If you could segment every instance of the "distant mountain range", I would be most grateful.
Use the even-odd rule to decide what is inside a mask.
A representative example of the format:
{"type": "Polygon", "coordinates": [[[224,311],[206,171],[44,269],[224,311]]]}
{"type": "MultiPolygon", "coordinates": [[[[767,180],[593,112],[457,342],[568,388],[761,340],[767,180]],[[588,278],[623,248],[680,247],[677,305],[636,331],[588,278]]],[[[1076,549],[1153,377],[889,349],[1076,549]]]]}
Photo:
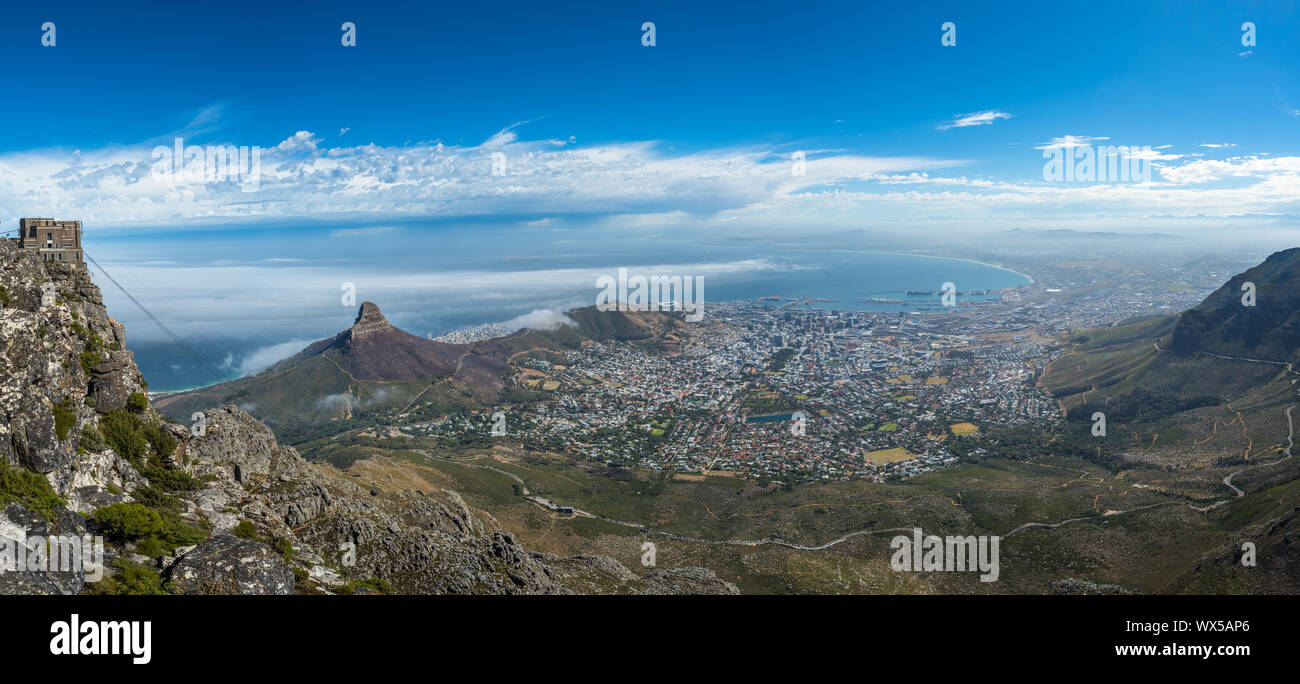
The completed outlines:
{"type": "Polygon", "coordinates": [[[1098,237],[1111,238],[1173,238],[1172,234],[1155,232],[1141,233],[1126,233],[1107,231],[1083,231],[1068,229],[1034,229],[1012,228],[1001,232],[1021,237],[1068,238],[1094,238],[1098,237]]]}
{"type": "Polygon", "coordinates": [[[422,410],[432,413],[491,406],[508,399],[520,399],[505,382],[510,363],[526,355],[552,356],[591,340],[619,340],[672,353],[685,333],[678,316],[667,312],[601,312],[590,306],[566,313],[572,323],[549,330],[522,329],[510,335],[466,344],[451,344],[418,337],[392,326],[373,302],[363,302],[352,325],[331,338],[316,341],[294,355],[255,375],[157,399],[157,409],[179,421],[187,421],[191,412],[215,405],[237,405],[271,425],[283,437],[292,435],[291,426],[311,425],[328,431],[328,422],[392,410],[422,410]]]}

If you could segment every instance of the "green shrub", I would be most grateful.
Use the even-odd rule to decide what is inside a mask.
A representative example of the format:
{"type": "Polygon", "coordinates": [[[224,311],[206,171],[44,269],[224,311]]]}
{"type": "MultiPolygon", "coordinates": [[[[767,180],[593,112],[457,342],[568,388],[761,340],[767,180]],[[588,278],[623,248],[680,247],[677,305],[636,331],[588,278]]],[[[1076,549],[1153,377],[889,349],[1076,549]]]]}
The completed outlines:
{"type": "Polygon", "coordinates": [[[71,326],[72,331],[81,339],[87,350],[97,350],[104,347],[102,339],[98,334],[87,329],[78,322],[74,322],[71,326]]]}
{"type": "Polygon", "coordinates": [[[177,446],[177,441],[173,435],[161,425],[145,423],[140,426],[144,435],[149,442],[155,455],[162,457],[170,456],[175,450],[177,446]]]}
{"type": "Polygon", "coordinates": [[[79,445],[88,452],[97,452],[103,450],[106,445],[103,435],[98,429],[92,426],[88,426],[82,430],[79,445]]]}
{"type": "Polygon", "coordinates": [[[66,398],[58,403],[54,404],[53,409],[56,433],[60,441],[66,440],[72,427],[76,424],[76,414],[72,407],[72,402],[71,398],[66,398]]]}
{"type": "Polygon", "coordinates": [[[177,546],[185,546],[197,544],[207,538],[208,534],[200,528],[190,524],[178,515],[170,512],[162,512],[161,516],[164,524],[163,534],[160,538],[168,545],[169,551],[177,546]]]}
{"type": "Polygon", "coordinates": [[[291,542],[286,537],[278,536],[272,540],[271,545],[274,550],[288,563],[292,565],[292,561],[294,554],[294,549],[291,542]]]}
{"type": "Polygon", "coordinates": [[[146,396],[142,393],[137,391],[130,394],[127,400],[126,405],[129,410],[134,413],[141,413],[148,408],[148,401],[146,396]]]}
{"type": "Polygon", "coordinates": [[[101,532],[106,536],[120,542],[140,541],[136,548],[155,552],[159,555],[171,552],[175,547],[196,544],[206,538],[206,533],[188,523],[174,512],[163,510],[153,510],[139,503],[119,503],[101,509],[94,514],[93,519],[101,532]]]}
{"type": "Polygon", "coordinates": [[[93,595],[162,595],[167,593],[163,588],[163,579],[158,572],[150,568],[120,558],[114,561],[113,566],[116,570],[116,576],[106,576],[99,582],[86,585],[86,593],[93,595]]]}
{"type": "MultiPolygon", "coordinates": [[[[162,459],[174,453],[178,444],[176,438],[160,424],[149,423],[134,414],[119,409],[107,413],[101,418],[100,425],[103,440],[120,456],[127,459],[150,483],[158,492],[197,491],[201,486],[201,482],[182,470],[163,465],[162,459]]],[[[167,505],[163,508],[172,508],[176,506],[167,505]]]]}
{"type": "Polygon", "coordinates": [[[141,468],[139,472],[150,481],[151,486],[167,492],[185,492],[196,491],[201,488],[202,482],[182,470],[159,465],[155,465],[151,463],[141,468]]]}
{"type": "Polygon", "coordinates": [[[164,528],[161,516],[156,512],[139,503],[118,503],[101,509],[92,516],[104,534],[118,541],[131,541],[158,534],[164,528]]]}
{"type": "Polygon", "coordinates": [[[251,521],[243,520],[233,529],[232,534],[237,537],[250,540],[256,540],[258,535],[256,526],[251,521]]]}
{"type": "Polygon", "coordinates": [[[135,564],[130,564],[126,561],[121,561],[123,565],[119,566],[119,575],[116,579],[118,585],[123,589],[120,593],[128,595],[160,595],[168,593],[163,589],[163,580],[159,573],[150,568],[135,564]]]}
{"type": "Polygon", "coordinates": [[[4,457],[0,455],[0,509],[11,503],[19,503],[34,513],[40,515],[48,520],[53,520],[56,510],[65,505],[65,501],[54,492],[47,479],[41,474],[18,467],[10,465],[4,457]]]}
{"type": "Polygon", "coordinates": [[[136,544],[136,553],[152,558],[157,558],[169,554],[169,550],[161,540],[156,537],[147,537],[136,544]]]}
{"type": "Polygon", "coordinates": [[[6,287],[0,284],[0,305],[7,307],[11,302],[11,297],[6,287]]]}
{"type": "Polygon", "coordinates": [[[179,511],[182,506],[180,500],[168,494],[152,482],[148,485],[137,489],[131,494],[139,503],[151,509],[158,510],[168,510],[179,511]]]}
{"type": "Polygon", "coordinates": [[[148,442],[141,429],[138,417],[119,409],[108,412],[102,417],[100,423],[100,428],[107,443],[116,453],[138,467],[143,464],[143,459],[148,450],[148,442]]]}
{"type": "Polygon", "coordinates": [[[80,364],[85,374],[90,376],[91,372],[91,368],[101,362],[102,358],[98,351],[88,350],[79,353],[80,364]]]}

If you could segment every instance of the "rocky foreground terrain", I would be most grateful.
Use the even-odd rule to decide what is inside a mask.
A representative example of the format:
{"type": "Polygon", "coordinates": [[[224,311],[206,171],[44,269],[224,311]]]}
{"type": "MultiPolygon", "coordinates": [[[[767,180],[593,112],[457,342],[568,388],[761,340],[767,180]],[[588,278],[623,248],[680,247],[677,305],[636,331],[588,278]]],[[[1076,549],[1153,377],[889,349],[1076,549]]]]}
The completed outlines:
{"type": "Polygon", "coordinates": [[[88,584],[84,572],[22,572],[0,569],[0,593],[232,594],[355,593],[559,594],[570,593],[737,593],[736,587],[699,568],[660,569],[641,576],[603,555],[562,557],[526,551],[485,512],[471,509],[455,491],[394,491],[359,484],[348,473],[305,461],[293,448],[278,444],[269,428],[234,405],[196,411],[189,426],[168,421],[148,404],[145,382],[126,347],[123,327],[107,315],[100,293],[85,270],[41,261],[38,255],[0,239],[0,550],[34,536],[99,534],[107,540],[105,580],[88,584]]]}

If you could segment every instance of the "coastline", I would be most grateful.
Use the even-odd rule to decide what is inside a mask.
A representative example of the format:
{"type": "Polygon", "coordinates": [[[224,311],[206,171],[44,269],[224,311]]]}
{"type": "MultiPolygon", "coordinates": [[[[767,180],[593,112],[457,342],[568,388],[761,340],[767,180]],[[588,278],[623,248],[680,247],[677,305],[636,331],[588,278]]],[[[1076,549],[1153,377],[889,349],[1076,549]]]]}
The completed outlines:
{"type": "Polygon", "coordinates": [[[824,249],[807,251],[844,253],[848,254],[878,254],[894,256],[905,256],[954,261],[978,265],[996,269],[1017,275],[1030,281],[1022,285],[1014,286],[1019,287],[1035,284],[1034,277],[1003,265],[985,262],[969,258],[917,253],[913,252],[904,252],[876,250],[824,249]]]}

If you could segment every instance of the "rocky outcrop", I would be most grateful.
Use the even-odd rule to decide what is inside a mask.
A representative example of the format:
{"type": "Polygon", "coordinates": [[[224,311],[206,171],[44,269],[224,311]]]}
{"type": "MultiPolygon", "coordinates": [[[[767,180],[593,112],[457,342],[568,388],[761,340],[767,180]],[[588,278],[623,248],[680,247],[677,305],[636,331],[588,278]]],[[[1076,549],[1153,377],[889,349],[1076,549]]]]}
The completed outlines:
{"type": "Polygon", "coordinates": [[[109,350],[103,353],[105,360],[90,367],[89,394],[96,408],[101,411],[125,408],[130,395],[135,392],[142,392],[144,388],[135,365],[132,352],[125,350],[109,350]]]}
{"type": "Polygon", "coordinates": [[[637,593],[650,594],[660,594],[735,595],[741,593],[735,585],[719,579],[712,570],[694,567],[670,568],[653,571],[643,578],[637,593]]]}
{"type": "Polygon", "coordinates": [[[51,542],[51,538],[80,539],[87,533],[84,518],[64,508],[52,522],[18,504],[10,504],[0,511],[0,595],[17,594],[63,595],[78,594],[83,590],[86,578],[84,564],[80,563],[82,546],[78,546],[76,559],[65,563],[57,550],[53,554],[57,560],[53,563],[49,562],[51,549],[64,548],[57,546],[61,542],[51,542]]]}
{"type": "Polygon", "coordinates": [[[99,456],[79,448],[83,430],[98,423],[98,413],[123,406],[132,392],[143,392],[145,384],[125,344],[122,326],[107,316],[100,292],[85,269],[58,262],[43,262],[35,251],[19,249],[10,240],[0,240],[0,458],[49,475],[62,486],[61,495],[79,497],[73,490],[91,485],[86,477],[77,478],[77,470],[102,468],[99,456]]]}
{"type": "Polygon", "coordinates": [[[187,438],[183,468],[196,476],[210,478],[206,489],[182,496],[189,505],[188,515],[219,533],[229,533],[242,519],[255,523],[258,536],[294,548],[294,562],[303,578],[300,591],[337,593],[359,584],[382,586],[399,593],[469,594],[652,593],[735,593],[735,587],[698,568],[651,573],[643,581],[614,559],[596,556],[567,559],[526,551],[508,530],[489,530],[457,493],[445,490],[372,493],[345,474],[308,464],[293,448],[278,445],[269,429],[235,405],[203,412],[207,433],[187,438]]]}
{"type": "Polygon", "coordinates": [[[344,339],[354,342],[381,333],[391,332],[395,329],[386,319],[376,304],[368,301],[363,302],[352,327],[343,333],[344,339]]]}
{"type": "Polygon", "coordinates": [[[130,498],[129,492],[147,485],[148,481],[126,460],[120,457],[110,449],[105,448],[96,451],[79,453],[72,461],[71,467],[58,469],[47,474],[47,478],[53,487],[64,499],[68,508],[83,514],[88,514],[111,504],[125,502],[130,498]]]}
{"type": "Polygon", "coordinates": [[[285,595],[293,593],[295,579],[289,565],[266,544],[227,535],[220,535],[208,539],[178,559],[171,568],[168,587],[175,594],[232,594],[285,595]]]}
{"type": "MultiPolygon", "coordinates": [[[[613,559],[591,556],[568,559],[527,552],[508,531],[495,529],[491,516],[472,510],[459,495],[448,490],[387,492],[360,486],[347,474],[309,464],[291,447],[280,445],[269,428],[239,407],[204,408],[191,427],[169,423],[139,400],[146,386],[125,343],[122,326],[108,317],[99,292],[85,270],[42,260],[0,239],[0,456],[6,463],[40,473],[65,504],[44,517],[14,503],[0,514],[0,538],[23,540],[29,535],[96,533],[102,523],[89,516],[110,505],[135,503],[117,512],[204,531],[177,538],[207,537],[195,545],[177,548],[158,539],[118,540],[106,550],[108,557],[152,564],[173,593],[332,593],[345,592],[549,594],[583,592],[662,593],[674,592],[731,593],[735,588],[702,570],[662,571],[641,579],[613,559]],[[102,428],[134,424],[133,442],[107,439],[102,428]],[[131,454],[118,454],[111,445],[124,443],[131,454]]],[[[353,327],[309,352],[332,355],[342,367],[367,377],[426,376],[451,373],[464,349],[418,338],[391,327],[373,304],[365,303],[353,327]]],[[[78,593],[86,586],[83,571],[64,573],[0,574],[1,593],[78,593]]]]}
{"type": "Polygon", "coordinates": [[[230,406],[223,409],[211,409],[201,412],[194,429],[199,436],[186,442],[186,446],[181,459],[186,469],[196,476],[228,479],[244,485],[264,481],[272,474],[272,460],[284,457],[271,431],[262,423],[237,407],[230,406]]]}

